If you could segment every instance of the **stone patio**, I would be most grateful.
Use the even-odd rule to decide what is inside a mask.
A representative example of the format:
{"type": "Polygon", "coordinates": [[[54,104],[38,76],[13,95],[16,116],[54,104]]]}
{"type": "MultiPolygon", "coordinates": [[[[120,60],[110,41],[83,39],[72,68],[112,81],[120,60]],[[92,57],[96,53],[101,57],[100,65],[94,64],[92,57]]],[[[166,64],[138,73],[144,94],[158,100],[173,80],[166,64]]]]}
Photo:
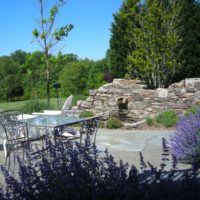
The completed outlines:
{"type": "MultiPolygon", "coordinates": [[[[97,134],[97,138],[96,142],[98,149],[102,152],[107,148],[109,152],[114,156],[116,162],[122,160],[130,165],[135,165],[139,169],[140,165],[139,162],[139,152],[142,152],[145,161],[148,161],[155,166],[159,167],[161,161],[162,147],[162,138],[164,137],[167,139],[172,132],[173,131],[160,131],[152,130],[154,131],[131,130],[125,130],[119,129],[115,130],[105,129],[99,129],[97,134]]],[[[2,133],[0,136],[0,164],[4,164],[5,160],[2,143],[2,133]]],[[[180,164],[177,166],[181,169],[186,169],[190,167],[190,165],[180,164]]],[[[166,169],[170,169],[172,163],[169,161],[166,169]]],[[[2,174],[0,174],[0,183],[2,180],[2,174]]]]}

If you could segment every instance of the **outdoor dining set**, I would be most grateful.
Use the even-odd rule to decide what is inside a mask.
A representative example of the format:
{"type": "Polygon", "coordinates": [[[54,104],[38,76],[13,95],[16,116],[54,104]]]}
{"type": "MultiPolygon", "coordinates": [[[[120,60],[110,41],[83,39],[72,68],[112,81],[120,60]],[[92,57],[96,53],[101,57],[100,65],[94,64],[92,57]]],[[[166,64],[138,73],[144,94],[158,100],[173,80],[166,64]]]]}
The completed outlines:
{"type": "Polygon", "coordinates": [[[0,127],[1,125],[0,133],[3,138],[3,147],[5,158],[5,164],[10,165],[10,158],[12,153],[22,149],[22,153],[27,148],[33,143],[38,141],[42,144],[45,139],[50,139],[54,141],[58,140],[69,141],[67,140],[83,143],[87,137],[91,141],[89,142],[95,143],[98,126],[101,120],[101,116],[97,116],[88,118],[68,117],[64,114],[54,115],[25,115],[18,111],[12,110],[2,110],[0,113],[0,127]]]}

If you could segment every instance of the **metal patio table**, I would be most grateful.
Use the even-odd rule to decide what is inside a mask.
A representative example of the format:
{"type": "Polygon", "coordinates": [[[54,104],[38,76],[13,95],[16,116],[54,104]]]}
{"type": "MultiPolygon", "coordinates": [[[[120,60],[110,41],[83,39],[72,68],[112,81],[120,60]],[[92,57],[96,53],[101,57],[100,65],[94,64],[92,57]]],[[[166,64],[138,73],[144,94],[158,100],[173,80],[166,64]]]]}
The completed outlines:
{"type": "Polygon", "coordinates": [[[94,144],[96,139],[96,134],[101,117],[97,116],[98,117],[84,118],[72,118],[66,117],[62,115],[41,115],[43,116],[38,116],[33,118],[25,119],[21,120],[27,123],[29,130],[29,137],[33,136],[32,135],[32,134],[41,134],[41,131],[48,136],[53,136],[56,140],[56,137],[62,136],[62,134],[67,128],[76,124],[80,124],[80,139],[82,142],[82,138],[83,134],[90,137],[90,136],[94,136],[94,144]],[[31,128],[35,128],[35,133],[31,131],[30,132],[31,128]]]}

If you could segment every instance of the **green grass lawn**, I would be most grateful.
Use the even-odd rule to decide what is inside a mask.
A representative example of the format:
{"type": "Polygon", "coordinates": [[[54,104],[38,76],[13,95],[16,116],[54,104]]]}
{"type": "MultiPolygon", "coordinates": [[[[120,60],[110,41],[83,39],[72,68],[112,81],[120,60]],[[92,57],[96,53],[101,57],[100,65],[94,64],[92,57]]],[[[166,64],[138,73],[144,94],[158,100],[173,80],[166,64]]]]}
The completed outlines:
{"type": "MultiPolygon", "coordinates": [[[[35,108],[33,104],[34,100],[27,100],[23,101],[7,102],[0,102],[0,111],[1,109],[6,110],[21,110],[25,113],[27,113],[27,103],[29,107],[28,111],[29,109],[28,113],[37,112],[39,111],[37,110],[35,110],[35,108]],[[26,108],[26,109],[24,108],[25,106],[26,108]]],[[[51,98],[50,103],[50,110],[60,110],[64,104],[65,100],[66,102],[67,97],[65,98],[61,98],[60,101],[60,108],[58,105],[57,98],[51,98]]],[[[81,94],[73,96],[72,106],[75,106],[78,99],[79,100],[85,100],[87,96],[81,94]]],[[[45,99],[38,99],[39,104],[40,103],[47,104],[47,100],[45,99]]],[[[40,111],[45,110],[47,110],[46,106],[44,104],[41,108],[40,106],[40,111]],[[45,108],[43,107],[45,106],[45,108]]]]}
{"type": "MultiPolygon", "coordinates": [[[[13,110],[21,110],[26,103],[30,101],[28,100],[26,100],[24,101],[7,102],[1,102],[0,105],[0,109],[3,109],[8,110],[6,109],[13,110]]],[[[51,98],[51,99],[50,103],[52,108],[58,110],[62,109],[58,107],[57,100],[56,98],[51,98]]],[[[66,98],[61,98],[61,108],[66,100],[66,98]]],[[[44,99],[39,99],[40,102],[45,102],[48,100],[44,99]]]]}

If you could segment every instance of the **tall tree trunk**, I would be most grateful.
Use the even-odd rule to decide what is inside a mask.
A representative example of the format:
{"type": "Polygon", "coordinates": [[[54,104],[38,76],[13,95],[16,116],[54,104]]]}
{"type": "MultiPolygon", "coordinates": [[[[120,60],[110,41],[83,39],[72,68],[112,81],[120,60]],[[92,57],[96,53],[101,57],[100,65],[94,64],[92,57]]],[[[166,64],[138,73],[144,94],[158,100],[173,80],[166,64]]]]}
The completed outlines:
{"type": "Polygon", "coordinates": [[[47,102],[49,108],[50,105],[50,74],[49,67],[50,69],[49,62],[48,55],[46,55],[46,83],[47,89],[46,87],[47,91],[46,89],[47,97],[47,102]]]}

